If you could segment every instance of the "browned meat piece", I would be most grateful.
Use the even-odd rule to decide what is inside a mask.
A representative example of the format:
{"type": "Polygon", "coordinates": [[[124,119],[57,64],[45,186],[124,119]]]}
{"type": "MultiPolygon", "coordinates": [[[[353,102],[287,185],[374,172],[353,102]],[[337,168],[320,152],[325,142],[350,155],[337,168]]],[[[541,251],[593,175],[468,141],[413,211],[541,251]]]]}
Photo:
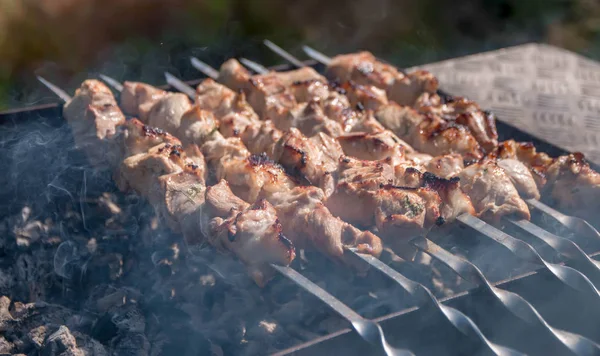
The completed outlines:
{"type": "Polygon", "coordinates": [[[448,179],[455,176],[459,175],[464,168],[463,158],[457,154],[449,154],[447,155],[437,156],[432,158],[426,163],[425,167],[426,171],[430,172],[435,175],[439,177],[448,179]]]}
{"type": "Polygon", "coordinates": [[[501,143],[498,148],[498,158],[505,158],[516,159],[524,163],[531,171],[532,175],[536,182],[538,189],[542,189],[546,183],[546,173],[547,167],[555,160],[545,153],[537,152],[533,144],[529,142],[525,143],[519,143],[513,140],[509,140],[501,143]]]}
{"type": "Polygon", "coordinates": [[[258,117],[248,102],[243,92],[237,93],[223,85],[218,83],[211,79],[205,79],[197,88],[197,92],[196,103],[201,109],[212,112],[219,121],[223,117],[232,113],[236,113],[254,120],[258,120],[258,117]]]}
{"type": "Polygon", "coordinates": [[[270,76],[275,77],[281,81],[283,85],[289,87],[305,81],[312,82],[316,82],[327,83],[327,79],[311,67],[303,67],[298,69],[282,72],[271,72],[263,75],[259,75],[256,77],[265,77],[270,76]]]}
{"type": "Polygon", "coordinates": [[[341,259],[344,252],[344,247],[355,247],[359,252],[379,256],[382,250],[381,240],[369,231],[362,231],[342,220],[332,215],[323,202],[325,197],[322,190],[316,187],[309,186],[307,187],[296,187],[291,190],[282,190],[271,195],[268,199],[274,206],[284,227],[284,234],[290,238],[296,246],[301,247],[310,245],[329,256],[341,259]]]}
{"type": "Polygon", "coordinates": [[[99,81],[95,80],[85,80],[75,93],[74,97],[64,105],[63,114],[70,126],[73,134],[76,146],[84,151],[91,163],[102,168],[111,168],[117,166],[123,152],[115,144],[114,138],[117,131],[117,127],[125,122],[125,117],[119,108],[115,99],[109,88],[99,81]]]}
{"type": "Polygon", "coordinates": [[[146,152],[151,148],[163,143],[168,143],[172,145],[181,145],[181,142],[176,138],[163,130],[146,125],[137,119],[130,119],[121,128],[119,137],[122,142],[118,145],[126,150],[123,157],[127,157],[133,155],[146,152]]]}
{"type": "Polygon", "coordinates": [[[338,137],[338,140],[343,150],[345,155],[357,158],[363,160],[378,160],[391,159],[390,163],[393,165],[397,162],[404,160],[405,152],[405,147],[402,141],[397,138],[389,129],[374,133],[363,133],[359,132],[346,134],[338,137]]]}
{"type": "Polygon", "coordinates": [[[410,152],[411,151],[406,150],[406,159],[416,165],[425,165],[434,158],[431,155],[414,151],[410,152]]]}
{"type": "Polygon", "coordinates": [[[235,59],[232,58],[223,63],[220,68],[219,73],[218,82],[235,91],[245,90],[247,83],[252,76],[250,72],[240,63],[235,59]]]}
{"type": "Polygon", "coordinates": [[[331,136],[336,137],[342,134],[344,130],[341,125],[337,122],[328,118],[323,111],[319,103],[315,101],[311,101],[311,102],[298,105],[292,112],[292,114],[286,122],[274,122],[280,130],[286,131],[293,127],[296,128],[305,135],[310,137],[318,133],[322,132],[331,136]]]}
{"type": "Polygon", "coordinates": [[[282,226],[275,210],[271,204],[265,200],[260,200],[251,205],[236,197],[229,188],[226,181],[222,180],[217,184],[207,188],[205,212],[217,212],[217,214],[208,214],[208,222],[205,228],[210,243],[220,251],[233,253],[248,266],[249,273],[259,286],[263,286],[272,275],[270,264],[289,265],[295,257],[295,249],[293,243],[282,234],[282,226]]]}
{"type": "Polygon", "coordinates": [[[185,150],[181,146],[165,143],[151,148],[147,153],[142,153],[127,157],[120,165],[116,179],[118,187],[122,190],[132,189],[142,196],[149,197],[157,187],[157,178],[163,175],[181,172],[188,165],[201,167],[204,163],[202,156],[193,146],[185,150]],[[185,151],[192,153],[189,158],[185,151]]]}
{"type": "Polygon", "coordinates": [[[359,84],[372,85],[385,89],[392,85],[398,77],[403,77],[395,67],[380,62],[369,52],[365,51],[351,54],[340,55],[333,57],[327,69],[327,73],[328,77],[336,79],[342,82],[351,80],[359,84]]]}
{"type": "Polygon", "coordinates": [[[280,130],[276,129],[274,125],[271,121],[261,121],[260,124],[253,124],[246,126],[245,130],[239,134],[239,136],[252,154],[257,154],[265,153],[269,157],[275,157],[275,148],[283,134],[280,130]]]}
{"type": "Polygon", "coordinates": [[[341,148],[338,143],[329,137],[322,133],[312,137],[308,138],[300,133],[297,129],[292,128],[284,134],[275,146],[273,158],[278,162],[293,176],[308,184],[317,186],[322,188],[327,197],[333,192],[334,186],[334,180],[332,173],[337,170],[338,160],[342,153],[341,148]]]}
{"type": "MultiPolygon", "coordinates": [[[[330,88],[328,83],[324,80],[308,79],[302,79],[298,81],[293,82],[289,85],[289,89],[293,94],[296,100],[301,103],[303,102],[316,101],[324,102],[329,98],[332,92],[330,88]]],[[[286,73],[285,71],[280,74],[286,73]]]]}
{"type": "MultiPolygon", "coordinates": [[[[373,111],[367,111],[355,121],[355,123],[351,129],[351,132],[356,132],[375,133],[387,130],[373,115],[373,111]]],[[[405,147],[410,147],[407,143],[405,147]]]]}
{"type": "Polygon", "coordinates": [[[587,219],[591,222],[597,224],[597,213],[600,209],[600,174],[592,169],[581,153],[575,153],[565,156],[561,156],[548,166],[547,172],[548,182],[546,189],[559,208],[568,213],[587,219]]]}
{"type": "Polygon", "coordinates": [[[435,93],[438,88],[438,81],[431,73],[420,70],[405,75],[392,66],[378,61],[370,52],[360,52],[356,53],[336,56],[332,60],[327,69],[327,73],[328,77],[344,82],[350,80],[362,85],[374,86],[386,91],[388,98],[401,105],[414,105],[418,97],[423,93],[435,93]]]}
{"type": "Polygon", "coordinates": [[[540,199],[540,193],[531,172],[525,164],[516,159],[510,159],[498,159],[497,163],[507,174],[515,187],[523,199],[540,199]]]}
{"type": "Polygon", "coordinates": [[[170,93],[158,100],[154,103],[147,115],[147,124],[154,127],[158,127],[172,133],[177,132],[180,126],[180,121],[184,113],[191,109],[192,105],[189,99],[185,94],[179,93],[170,93]]]}
{"type": "Polygon", "coordinates": [[[182,233],[187,243],[191,245],[199,244],[204,240],[204,236],[199,228],[200,212],[205,200],[205,182],[206,168],[203,160],[195,160],[196,164],[189,164],[183,167],[183,171],[164,175],[157,178],[158,184],[156,189],[151,191],[147,198],[158,213],[167,223],[172,230],[182,233]]]}
{"type": "Polygon", "coordinates": [[[461,154],[466,161],[477,161],[483,157],[479,144],[467,129],[460,125],[451,125],[435,115],[421,115],[412,108],[405,106],[400,106],[393,103],[389,105],[383,106],[375,112],[376,119],[400,138],[404,140],[417,151],[437,156],[442,154],[455,153],[461,154]]]}
{"type": "Polygon", "coordinates": [[[419,111],[426,114],[431,113],[440,117],[450,123],[455,123],[461,125],[467,126],[482,148],[487,152],[494,152],[498,146],[498,136],[496,128],[496,124],[494,116],[489,112],[482,110],[475,102],[462,98],[453,98],[453,100],[439,105],[422,106],[419,111]]]}
{"type": "Polygon", "coordinates": [[[388,98],[384,89],[369,85],[361,85],[351,81],[342,83],[341,87],[346,93],[346,94],[352,107],[355,107],[360,109],[375,110],[381,106],[388,104],[388,98]]]}
{"type": "Polygon", "coordinates": [[[497,165],[495,161],[490,159],[485,159],[480,162],[466,167],[459,175],[462,190],[471,198],[477,214],[481,218],[495,223],[499,222],[502,217],[509,216],[524,219],[530,219],[530,214],[527,205],[520,197],[509,177],[503,169],[497,165]]]}
{"type": "Polygon", "coordinates": [[[419,70],[409,73],[405,76],[397,78],[391,86],[385,88],[389,99],[401,105],[415,106],[418,98],[424,93],[432,94],[438,91],[439,83],[436,77],[428,71],[419,70]]]}
{"type": "Polygon", "coordinates": [[[393,239],[403,239],[424,233],[429,228],[439,219],[441,200],[437,193],[426,188],[400,187],[393,185],[395,179],[393,167],[385,163],[373,161],[363,161],[345,157],[340,162],[339,177],[335,192],[327,201],[327,205],[333,213],[354,224],[365,227],[376,226],[384,238],[393,239]]]}
{"type": "Polygon", "coordinates": [[[143,122],[147,123],[147,116],[154,104],[160,99],[169,93],[165,91],[144,83],[127,81],[123,83],[123,89],[120,98],[120,102],[124,112],[132,116],[139,117],[143,122]]]}
{"type": "Polygon", "coordinates": [[[216,119],[212,112],[201,109],[198,105],[194,105],[192,108],[184,113],[179,121],[179,127],[175,129],[175,133],[182,141],[186,145],[195,144],[200,146],[210,138],[212,134],[218,131],[219,127],[219,123],[216,119]]]}

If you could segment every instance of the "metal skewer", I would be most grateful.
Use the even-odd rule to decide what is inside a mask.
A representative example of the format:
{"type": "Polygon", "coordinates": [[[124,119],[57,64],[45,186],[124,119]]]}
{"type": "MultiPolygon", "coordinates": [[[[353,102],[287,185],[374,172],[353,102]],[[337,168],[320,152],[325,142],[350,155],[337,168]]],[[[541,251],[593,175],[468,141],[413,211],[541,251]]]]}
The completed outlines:
{"type": "MultiPolygon", "coordinates": [[[[526,202],[530,208],[534,208],[553,218],[569,229],[580,235],[593,238],[600,239],[600,232],[585,220],[577,217],[564,214],[537,200],[533,199],[528,199],[526,202]]],[[[304,52],[310,57],[325,65],[329,65],[331,58],[320,52],[306,45],[303,48],[304,52]]],[[[297,65],[296,62],[289,61],[292,64],[297,65]]],[[[279,50],[283,51],[280,47],[279,50]]],[[[282,57],[286,59],[288,57],[282,57]]]]}
{"type": "Polygon", "coordinates": [[[419,249],[441,262],[447,266],[464,279],[474,284],[483,286],[487,292],[503,305],[506,309],[519,318],[532,326],[544,329],[548,335],[564,345],[577,355],[600,355],[600,345],[582,336],[558,329],[554,328],[548,324],[534,307],[522,297],[517,294],[494,287],[490,283],[479,269],[475,265],[468,261],[453,255],[431,241],[423,237],[417,237],[410,242],[419,249]]]}
{"type": "Polygon", "coordinates": [[[432,307],[462,333],[474,340],[478,340],[491,351],[498,355],[515,355],[521,353],[506,347],[498,345],[490,341],[470,318],[458,310],[454,308],[441,304],[429,289],[421,284],[413,281],[407,278],[378,259],[370,255],[361,254],[352,249],[347,249],[357,257],[394,281],[412,296],[416,300],[420,307],[432,307]]]}
{"type": "MultiPolygon", "coordinates": [[[[293,269],[288,267],[271,264],[271,266],[278,273],[284,276],[325,303],[340,315],[351,323],[354,329],[363,339],[372,344],[380,346],[388,355],[413,355],[411,352],[393,347],[386,341],[384,333],[379,324],[370,320],[364,318],[323,289],[309,280],[293,269]]],[[[170,73],[165,72],[165,76],[169,84],[192,98],[196,95],[192,87],[188,85],[170,73]]],[[[117,90],[119,90],[119,86],[114,84],[121,84],[112,78],[103,75],[102,78],[117,90]]]]}
{"type": "MultiPolygon", "coordinates": [[[[407,278],[383,263],[373,256],[361,254],[352,249],[347,249],[348,252],[389,277],[415,298],[421,305],[427,305],[435,307],[452,325],[465,335],[484,344],[489,350],[499,355],[512,355],[519,354],[512,350],[507,348],[493,343],[487,339],[471,319],[458,310],[440,304],[430,291],[426,287],[407,278]]],[[[166,72],[165,74],[168,84],[179,90],[191,87],[176,77],[166,72]]]]}
{"type": "Polygon", "coordinates": [[[245,58],[240,58],[240,62],[246,66],[250,68],[257,73],[261,74],[265,74],[269,72],[269,69],[258,63],[247,59],[245,58]]]}
{"type": "Polygon", "coordinates": [[[113,78],[110,77],[103,74],[99,74],[99,77],[119,92],[122,92],[123,88],[123,84],[113,78]]]}

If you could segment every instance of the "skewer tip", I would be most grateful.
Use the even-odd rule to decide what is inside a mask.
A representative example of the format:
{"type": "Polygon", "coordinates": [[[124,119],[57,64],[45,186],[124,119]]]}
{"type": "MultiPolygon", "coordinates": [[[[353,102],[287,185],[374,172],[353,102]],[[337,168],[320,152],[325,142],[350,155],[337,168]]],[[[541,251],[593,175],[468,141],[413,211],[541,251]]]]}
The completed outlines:
{"type": "Polygon", "coordinates": [[[269,72],[269,69],[262,65],[256,62],[249,60],[245,58],[240,58],[240,62],[247,67],[259,74],[265,74],[269,72]]]}
{"type": "Polygon", "coordinates": [[[207,76],[211,78],[216,80],[219,76],[219,72],[216,69],[204,62],[195,57],[190,57],[190,61],[193,67],[203,73],[207,76]]]}
{"type": "Polygon", "coordinates": [[[320,52],[306,45],[303,45],[302,48],[305,53],[310,57],[325,65],[329,65],[330,61],[331,63],[331,58],[320,52]]]}
{"type": "Polygon", "coordinates": [[[123,88],[123,86],[120,82],[113,78],[103,74],[98,74],[99,77],[108,84],[116,90],[120,92],[122,92],[123,88]]]}
{"type": "Polygon", "coordinates": [[[57,96],[66,103],[67,102],[71,100],[71,96],[68,94],[62,89],[40,76],[36,76],[38,80],[54,93],[57,96]]]}
{"type": "Polygon", "coordinates": [[[176,89],[181,92],[185,94],[193,100],[195,99],[196,93],[195,89],[175,76],[168,72],[164,72],[164,75],[166,80],[168,84],[176,89]]]}

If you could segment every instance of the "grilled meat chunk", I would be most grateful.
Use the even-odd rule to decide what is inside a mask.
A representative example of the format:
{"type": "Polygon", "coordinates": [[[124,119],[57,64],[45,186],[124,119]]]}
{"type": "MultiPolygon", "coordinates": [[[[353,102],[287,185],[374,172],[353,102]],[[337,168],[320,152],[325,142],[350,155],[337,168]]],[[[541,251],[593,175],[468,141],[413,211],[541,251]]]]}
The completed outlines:
{"type": "Polygon", "coordinates": [[[119,131],[120,147],[126,148],[123,157],[127,157],[133,155],[147,152],[151,148],[163,143],[168,143],[174,146],[177,145],[181,145],[181,141],[163,130],[146,125],[137,119],[131,119],[121,126],[119,131]]]}
{"type": "Polygon", "coordinates": [[[400,106],[392,103],[392,104],[380,107],[375,113],[376,119],[400,138],[405,141],[417,151],[433,155],[435,156],[450,153],[459,153],[465,160],[472,161],[476,161],[482,158],[481,148],[476,140],[466,128],[460,125],[451,125],[437,116],[433,115],[422,115],[413,109],[405,106],[400,106]]]}
{"type": "Polygon", "coordinates": [[[406,147],[401,140],[397,139],[395,135],[390,130],[383,130],[383,131],[372,133],[359,132],[346,134],[338,137],[338,140],[343,150],[345,155],[364,160],[381,160],[390,159],[390,163],[394,165],[394,162],[398,162],[404,160],[406,147]]]}
{"type": "Polygon", "coordinates": [[[276,192],[268,198],[275,208],[284,226],[284,233],[298,246],[311,245],[329,256],[341,259],[344,252],[344,247],[355,247],[359,252],[379,256],[382,250],[382,245],[380,239],[369,231],[362,231],[333,215],[323,202],[325,198],[322,190],[313,186],[302,187],[298,186],[290,190],[276,192]]]}
{"type": "Polygon", "coordinates": [[[233,253],[248,266],[249,273],[259,286],[263,286],[273,274],[269,264],[289,265],[295,257],[295,249],[293,243],[282,234],[282,226],[272,205],[267,200],[260,200],[251,205],[235,196],[224,179],[215,185],[207,188],[206,193],[206,204],[204,212],[206,214],[204,227],[210,243],[220,251],[233,253]]]}
{"type": "Polygon", "coordinates": [[[191,109],[192,105],[186,95],[181,93],[170,93],[159,99],[151,108],[147,115],[147,123],[151,126],[158,127],[169,132],[177,132],[180,126],[180,121],[184,113],[191,109]]]}
{"type": "Polygon", "coordinates": [[[471,165],[465,168],[459,175],[462,190],[471,198],[477,214],[481,218],[495,223],[499,222],[502,217],[509,216],[525,219],[530,219],[530,214],[527,205],[520,197],[517,191],[506,172],[492,159],[485,159],[480,162],[471,165]]]}
{"type": "Polygon", "coordinates": [[[464,168],[463,159],[460,155],[456,154],[448,154],[446,155],[432,157],[425,165],[425,169],[430,172],[439,177],[448,179],[452,177],[457,176],[464,168]]]}
{"type": "Polygon", "coordinates": [[[425,114],[433,114],[443,119],[448,122],[457,124],[467,126],[482,148],[487,152],[494,152],[498,146],[498,137],[494,115],[489,112],[483,110],[474,102],[464,98],[453,98],[453,100],[439,105],[429,105],[420,107],[419,111],[425,114]]]}
{"type": "Polygon", "coordinates": [[[523,199],[540,199],[540,193],[531,172],[525,164],[515,159],[498,159],[497,163],[506,173],[523,199]]]}
{"type": "Polygon", "coordinates": [[[400,73],[397,69],[390,65],[379,62],[370,52],[361,52],[351,54],[339,55],[333,58],[327,69],[327,76],[340,82],[351,81],[361,85],[375,86],[386,91],[388,98],[402,105],[414,105],[418,97],[423,93],[435,93],[439,85],[437,80],[431,73],[421,70],[406,74],[400,73]]]}
{"type": "Polygon", "coordinates": [[[555,160],[545,153],[538,152],[532,143],[519,143],[513,140],[508,140],[503,142],[499,145],[497,154],[500,159],[515,159],[524,163],[529,168],[538,187],[541,190],[547,182],[546,173],[547,168],[555,160]]]}
{"type": "Polygon", "coordinates": [[[205,79],[196,89],[197,92],[196,103],[201,109],[212,112],[215,117],[219,120],[226,115],[236,113],[254,120],[260,119],[247,101],[244,92],[237,93],[223,85],[216,82],[212,79],[205,79]]]}
{"type": "Polygon", "coordinates": [[[85,80],[77,90],[73,98],[64,105],[63,114],[70,126],[73,134],[76,146],[84,151],[91,163],[102,168],[114,168],[118,163],[122,154],[114,139],[117,131],[117,127],[125,122],[125,117],[119,108],[111,91],[102,82],[95,80],[85,80]]]}
{"type": "Polygon", "coordinates": [[[583,218],[597,224],[597,213],[600,209],[600,174],[591,168],[580,152],[558,157],[548,167],[546,173],[548,181],[545,191],[549,192],[551,197],[560,209],[564,211],[583,218]]]}
{"type": "Polygon", "coordinates": [[[334,178],[331,174],[337,170],[338,163],[337,162],[342,153],[341,148],[337,142],[330,137],[322,133],[316,135],[310,138],[303,135],[296,128],[292,128],[284,134],[277,143],[274,149],[273,158],[283,166],[292,176],[296,177],[302,182],[322,188],[327,197],[333,192],[334,186],[334,178]]]}
{"type": "Polygon", "coordinates": [[[437,193],[420,188],[394,186],[394,169],[389,165],[382,162],[357,160],[345,156],[340,162],[339,177],[335,192],[327,201],[327,205],[333,213],[354,224],[365,227],[376,226],[384,238],[410,237],[422,233],[432,226],[439,217],[439,208],[441,201],[437,193]]]}
{"type": "Polygon", "coordinates": [[[123,89],[120,98],[120,102],[124,112],[129,115],[139,117],[143,122],[147,123],[147,116],[154,104],[169,93],[165,91],[144,83],[127,81],[123,83],[123,89]]]}

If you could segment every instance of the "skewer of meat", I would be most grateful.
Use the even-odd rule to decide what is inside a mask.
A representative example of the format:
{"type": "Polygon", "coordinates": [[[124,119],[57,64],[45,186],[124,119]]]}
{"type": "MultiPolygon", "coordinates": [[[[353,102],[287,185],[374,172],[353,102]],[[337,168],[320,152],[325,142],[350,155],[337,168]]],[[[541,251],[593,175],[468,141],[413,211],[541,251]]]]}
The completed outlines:
{"type": "Polygon", "coordinates": [[[333,216],[322,202],[326,199],[323,190],[313,186],[300,186],[284,172],[280,166],[260,155],[252,155],[239,137],[223,137],[218,130],[219,124],[213,112],[222,118],[245,118],[242,120],[252,120],[252,113],[248,113],[248,107],[243,98],[225,95],[220,91],[213,93],[204,101],[214,112],[203,110],[198,105],[192,106],[186,97],[189,109],[179,117],[175,117],[179,110],[169,110],[170,104],[180,107],[182,102],[176,93],[168,93],[142,83],[125,82],[121,97],[122,105],[131,114],[138,115],[160,127],[171,127],[185,145],[199,144],[216,179],[226,179],[233,191],[246,201],[252,202],[261,197],[272,203],[281,219],[285,235],[300,247],[312,246],[333,259],[343,259],[344,248],[353,247],[362,252],[378,256],[381,251],[381,241],[370,232],[361,231],[333,216]]]}
{"type": "MultiPolygon", "coordinates": [[[[289,264],[294,257],[294,248],[281,234],[281,227],[272,207],[263,199],[251,205],[234,196],[224,180],[206,190],[206,194],[202,194],[205,170],[201,154],[194,145],[183,151],[176,139],[160,130],[147,127],[134,119],[125,124],[125,120],[109,90],[97,81],[85,81],[72,100],[65,92],[39,77],[44,84],[67,102],[64,111],[65,118],[77,129],[89,127],[84,141],[90,143],[82,148],[95,160],[99,155],[90,155],[96,142],[116,154],[101,162],[102,166],[115,167],[118,161],[116,152],[130,155],[119,166],[118,173],[120,185],[134,185],[138,191],[144,191],[151,197],[160,199],[171,218],[180,223],[182,229],[188,228],[191,221],[184,218],[199,214],[199,221],[203,221],[202,229],[215,248],[237,254],[249,267],[252,276],[260,286],[266,281],[265,267],[270,267],[269,272],[276,271],[320,299],[348,321],[363,339],[379,347],[389,356],[411,356],[411,352],[393,347],[387,343],[383,330],[377,323],[363,318],[324,290],[284,264],[289,264]],[[114,135],[119,125],[129,126],[122,131],[123,136],[114,135]],[[190,152],[194,158],[185,158],[185,152],[190,152]],[[125,146],[111,145],[117,140],[125,146]],[[146,152],[141,152],[147,147],[152,147],[146,152]],[[173,172],[157,176],[169,170],[173,172]],[[152,176],[159,181],[153,183],[152,176]],[[150,146],[161,141],[158,146],[150,146]],[[202,163],[201,167],[193,162],[202,163]]],[[[471,330],[489,347],[503,348],[490,343],[467,317],[451,308],[440,306],[436,299],[430,297],[440,311],[453,312],[457,323],[469,323],[471,330]]]]}
{"type": "MultiPolygon", "coordinates": [[[[567,227],[585,236],[596,238],[600,237],[600,233],[584,220],[571,216],[564,215],[535,199],[536,195],[532,194],[532,189],[518,182],[522,178],[523,164],[530,168],[530,174],[534,177],[539,189],[545,193],[552,190],[549,186],[543,187],[539,184],[545,182],[541,174],[547,169],[538,167],[540,163],[535,160],[528,164],[527,155],[503,154],[498,155],[496,151],[488,152],[492,157],[497,156],[501,158],[499,162],[510,175],[511,179],[526,198],[529,193],[532,199],[527,199],[527,204],[551,216],[567,227]],[[519,157],[525,158],[520,161],[519,157]]],[[[576,164],[563,164],[564,171],[571,171],[571,182],[579,181],[583,189],[575,189],[575,193],[582,191],[594,191],[597,184],[593,183],[597,175],[581,157],[580,153],[573,156],[562,156],[555,160],[559,162],[572,162],[576,164]],[[582,174],[582,179],[574,179],[578,174],[582,174]]],[[[553,200],[567,211],[579,216],[590,217],[585,213],[593,210],[585,207],[586,198],[582,197],[569,198],[565,190],[561,189],[553,192],[553,200]]],[[[436,103],[444,105],[447,95],[424,93],[419,101],[425,103],[436,103]]],[[[313,58],[325,64],[330,63],[330,58],[305,45],[304,50],[313,58]]],[[[405,107],[406,117],[416,117],[415,110],[405,107]]],[[[532,145],[528,143],[520,143],[529,148],[524,151],[531,151],[532,145]]],[[[589,199],[590,195],[585,195],[589,200],[598,201],[598,199],[589,199]]],[[[277,47],[277,53],[285,51],[277,47]]],[[[501,152],[503,150],[502,145],[497,150],[501,152]]],[[[447,97],[451,101],[455,98],[447,97]]]]}
{"type": "Polygon", "coordinates": [[[253,205],[244,202],[233,194],[224,181],[206,189],[206,166],[203,155],[194,144],[183,149],[180,141],[162,130],[146,126],[136,119],[126,121],[109,89],[103,84],[94,80],[86,80],[80,87],[73,98],[69,98],[64,107],[64,117],[72,128],[77,146],[83,150],[95,165],[113,170],[117,186],[122,190],[132,190],[147,199],[172,230],[183,233],[187,244],[201,244],[207,241],[222,252],[232,253],[246,264],[250,274],[259,285],[264,285],[272,274],[269,264],[273,263],[287,266],[295,258],[294,246],[281,233],[281,227],[273,207],[267,202],[262,200],[253,205]]]}
{"type": "MultiPolygon", "coordinates": [[[[492,160],[486,160],[486,166],[495,166],[485,168],[480,165],[474,166],[469,170],[465,172],[465,178],[471,177],[474,184],[464,184],[464,189],[477,196],[479,203],[477,207],[480,216],[493,221],[499,221],[501,217],[507,215],[519,218],[529,219],[529,211],[526,205],[519,196],[511,181],[501,168],[496,167],[492,160]],[[493,189],[499,181],[507,188],[493,189]],[[494,173],[487,175],[475,174],[477,166],[477,171],[494,173]]],[[[243,80],[247,80],[250,75],[236,60],[229,60],[223,66],[220,72],[220,78],[227,82],[234,82],[234,87],[251,93],[256,90],[254,86],[244,87],[243,80]]],[[[464,212],[471,212],[464,203],[458,188],[458,180],[453,182],[447,181],[443,184],[445,192],[451,192],[452,196],[446,193],[442,195],[442,200],[446,202],[446,208],[450,207],[447,216],[453,218],[464,212]],[[446,189],[451,185],[455,185],[450,190],[446,189]]],[[[369,159],[365,152],[372,152],[372,148],[368,144],[368,136],[375,138],[377,134],[358,134],[337,137],[342,142],[351,143],[344,148],[350,148],[358,142],[362,143],[360,150],[353,150],[355,155],[363,151],[361,158],[369,159]]],[[[407,185],[404,175],[408,167],[410,172],[422,172],[422,168],[409,161],[402,164],[393,166],[395,171],[402,171],[397,176],[401,177],[399,185],[415,189],[420,187],[415,182],[428,183],[423,177],[431,179],[432,175],[425,175],[407,185]]],[[[257,82],[265,81],[269,83],[276,83],[279,74],[273,72],[255,76],[257,82]]],[[[355,180],[355,188],[361,191],[374,185],[355,180]]],[[[341,181],[336,192],[348,191],[349,188],[346,181],[341,181]]],[[[286,75],[298,78],[304,73],[299,70],[290,72],[286,75]]],[[[378,138],[379,148],[374,152],[382,152],[383,142],[378,138]]],[[[398,160],[403,160],[397,153],[389,152],[391,156],[398,160]]],[[[287,87],[281,83],[278,93],[282,93],[287,87]]],[[[429,187],[442,186],[439,179],[437,184],[430,184],[429,187]]],[[[427,203],[422,204],[411,204],[415,207],[425,207],[427,203]]],[[[378,105],[389,106],[382,100],[378,105]]],[[[425,202],[431,202],[431,198],[424,198],[425,202]]],[[[352,189],[352,195],[356,195],[357,190],[352,189]]],[[[381,134],[390,132],[382,129],[381,134]]],[[[390,183],[389,179],[382,179],[388,183],[390,183]]],[[[372,108],[377,108],[374,102],[372,108]]],[[[314,78],[316,74],[309,74],[314,78]]],[[[353,93],[349,89],[346,93],[353,93]]],[[[271,101],[277,101],[274,97],[271,101]]],[[[348,202],[347,198],[342,201],[348,202]]],[[[382,99],[386,100],[384,94],[382,99]]]]}

